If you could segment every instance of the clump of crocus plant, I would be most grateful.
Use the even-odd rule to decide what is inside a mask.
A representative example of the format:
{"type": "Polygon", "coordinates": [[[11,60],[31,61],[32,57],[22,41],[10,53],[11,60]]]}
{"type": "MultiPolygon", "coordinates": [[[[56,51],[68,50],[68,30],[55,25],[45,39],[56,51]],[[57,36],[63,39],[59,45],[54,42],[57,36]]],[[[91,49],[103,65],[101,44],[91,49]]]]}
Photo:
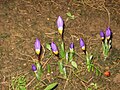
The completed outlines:
{"type": "Polygon", "coordinates": [[[70,45],[69,50],[70,48],[69,53],[69,61],[70,61],[72,66],[77,69],[77,63],[74,61],[73,60],[74,55],[75,55],[74,49],[74,45],[73,41],[70,45]]]}
{"type": "Polygon", "coordinates": [[[83,39],[81,37],[80,39],[80,46],[83,51],[84,51],[86,58],[86,63],[88,71],[89,73],[92,69],[92,72],[95,68],[96,72],[96,76],[97,75],[100,73],[99,69],[94,66],[93,62],[92,58],[93,60],[93,55],[89,54],[86,50],[86,47],[83,39]]]}
{"type": "Polygon", "coordinates": [[[106,58],[107,58],[112,45],[111,44],[112,42],[111,37],[112,33],[109,27],[106,29],[106,33],[105,36],[103,31],[100,31],[100,37],[103,38],[102,41],[102,45],[104,57],[104,60],[106,60],[106,58]],[[103,37],[104,35],[104,39],[103,37]]]}
{"type": "Polygon", "coordinates": [[[87,53],[89,52],[86,51],[85,44],[82,38],[80,38],[80,45],[81,49],[85,52],[86,58],[86,63],[88,71],[90,72],[92,64],[92,58],[93,56],[87,53]]]}
{"type": "Polygon", "coordinates": [[[39,63],[36,63],[36,65],[33,64],[32,66],[32,70],[33,70],[37,79],[40,80],[42,72],[41,67],[39,63]]]}
{"type": "Polygon", "coordinates": [[[50,44],[46,44],[46,48],[54,53],[60,60],[58,62],[59,69],[60,73],[61,74],[65,77],[63,78],[67,78],[65,64],[68,64],[69,61],[73,67],[76,68],[77,68],[77,65],[75,61],[73,61],[74,51],[74,46],[73,42],[71,43],[68,51],[65,50],[65,47],[63,37],[63,32],[64,26],[63,28],[64,24],[63,20],[61,16],[59,16],[57,20],[57,23],[58,31],[60,34],[62,38],[61,39],[61,43],[58,48],[54,42],[53,42],[50,44]]]}
{"type": "Polygon", "coordinates": [[[62,36],[63,32],[63,21],[61,16],[59,16],[57,20],[57,23],[58,31],[62,36]]]}
{"type": "Polygon", "coordinates": [[[37,54],[38,58],[39,59],[35,60],[35,64],[32,65],[32,69],[35,73],[37,79],[40,80],[40,79],[42,72],[42,67],[39,61],[40,54],[41,50],[41,45],[39,39],[37,38],[34,44],[35,48],[35,53],[37,54]]]}
{"type": "Polygon", "coordinates": [[[35,46],[35,51],[38,56],[40,54],[41,46],[39,39],[36,39],[34,46],[35,46]]]}

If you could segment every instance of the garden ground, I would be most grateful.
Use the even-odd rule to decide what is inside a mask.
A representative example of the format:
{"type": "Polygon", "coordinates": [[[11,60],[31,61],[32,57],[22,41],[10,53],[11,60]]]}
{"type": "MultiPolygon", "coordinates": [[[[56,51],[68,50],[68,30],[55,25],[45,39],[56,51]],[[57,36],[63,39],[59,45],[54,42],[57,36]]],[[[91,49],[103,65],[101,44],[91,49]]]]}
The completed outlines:
{"type": "Polygon", "coordinates": [[[21,76],[25,76],[26,80],[26,86],[27,90],[42,90],[48,85],[53,82],[58,82],[58,87],[57,85],[56,90],[88,90],[86,89],[91,88],[95,90],[97,86],[97,90],[120,90],[120,31],[119,33],[120,25],[120,0],[0,0],[0,90],[12,90],[12,81],[15,80],[21,76]],[[75,60],[78,65],[78,69],[73,73],[71,69],[66,66],[68,69],[67,73],[69,78],[66,80],[62,78],[59,72],[57,64],[58,58],[53,55],[51,58],[48,58],[49,52],[45,47],[45,43],[50,43],[53,41],[58,44],[60,36],[57,30],[56,20],[59,15],[63,18],[65,24],[64,33],[65,48],[68,49],[71,42],[74,42],[76,55],[75,60]],[[45,71],[41,79],[41,82],[39,82],[35,79],[33,71],[31,70],[31,66],[33,63],[33,59],[37,58],[34,51],[34,43],[36,38],[39,38],[43,47],[42,54],[42,60],[40,61],[44,67],[45,71]],[[106,71],[110,71],[111,75],[107,77],[103,75],[99,76],[95,76],[95,72],[88,72],[85,65],[84,54],[81,49],[79,45],[79,38],[83,38],[85,42],[87,47],[87,51],[93,54],[94,63],[101,71],[101,73],[104,73],[106,71]],[[112,43],[112,48],[110,52],[109,56],[106,61],[103,60],[103,56],[102,52],[101,41],[99,34],[100,30],[105,31],[108,26],[111,28],[113,34],[112,43]],[[50,63],[52,73],[47,77],[47,72],[46,65],[50,63]],[[69,11],[72,14],[74,18],[66,15],[69,11]],[[94,84],[95,85],[91,85],[91,83],[94,84]]]}

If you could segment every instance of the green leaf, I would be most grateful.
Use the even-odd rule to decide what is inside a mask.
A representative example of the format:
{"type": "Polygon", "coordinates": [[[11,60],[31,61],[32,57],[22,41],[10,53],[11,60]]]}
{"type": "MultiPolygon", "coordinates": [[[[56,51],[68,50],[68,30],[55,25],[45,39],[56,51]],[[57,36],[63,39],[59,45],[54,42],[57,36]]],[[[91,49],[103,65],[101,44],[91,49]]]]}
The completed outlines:
{"type": "Polygon", "coordinates": [[[69,17],[70,17],[73,15],[69,12],[65,14],[69,17]]]}
{"type": "Polygon", "coordinates": [[[35,73],[37,79],[40,80],[40,75],[39,77],[38,73],[35,73]]]}
{"type": "Polygon", "coordinates": [[[66,72],[66,68],[64,66],[63,70],[64,74],[64,78],[67,78],[66,72]]]}
{"type": "Polygon", "coordinates": [[[64,52],[64,42],[62,42],[61,47],[61,48],[64,52]]]}
{"type": "Polygon", "coordinates": [[[60,72],[60,74],[64,74],[63,70],[63,66],[62,61],[59,61],[58,64],[60,72]]]}
{"type": "Polygon", "coordinates": [[[71,61],[72,66],[75,68],[77,68],[77,63],[75,61],[71,61]]]}
{"type": "Polygon", "coordinates": [[[70,52],[69,55],[69,61],[71,62],[73,59],[73,53],[70,52]]]}
{"type": "Polygon", "coordinates": [[[91,70],[94,71],[94,66],[91,66],[91,70]]]}
{"type": "Polygon", "coordinates": [[[89,73],[91,69],[91,65],[90,64],[88,65],[87,66],[88,71],[89,73]]]}
{"type": "Polygon", "coordinates": [[[45,47],[49,50],[51,50],[51,48],[50,44],[46,43],[45,47]]]}
{"type": "Polygon", "coordinates": [[[99,72],[96,68],[96,76],[100,75],[99,74],[99,72]]]}
{"type": "Polygon", "coordinates": [[[53,83],[47,86],[44,90],[51,90],[57,86],[59,84],[56,82],[54,83],[53,83]]]}
{"type": "Polygon", "coordinates": [[[50,73],[51,71],[50,64],[48,64],[47,67],[47,72],[50,73]]]}
{"type": "Polygon", "coordinates": [[[68,54],[68,52],[66,52],[66,64],[67,64],[69,59],[68,54]]]}
{"type": "Polygon", "coordinates": [[[93,56],[94,55],[90,55],[90,60],[92,60],[93,56]]]}
{"type": "Polygon", "coordinates": [[[61,58],[65,58],[66,54],[65,55],[64,45],[63,41],[60,47],[60,56],[61,58]]]}
{"type": "Polygon", "coordinates": [[[39,62],[36,62],[36,66],[38,71],[42,70],[41,69],[41,66],[39,62]]]}
{"type": "Polygon", "coordinates": [[[25,86],[20,86],[20,89],[18,90],[26,90],[25,86]]]}
{"type": "Polygon", "coordinates": [[[87,88],[87,90],[92,90],[92,88],[87,88]]]}
{"type": "Polygon", "coordinates": [[[42,67],[39,62],[36,62],[37,72],[35,73],[36,75],[36,77],[39,81],[41,78],[41,76],[43,72],[42,67]]]}
{"type": "Polygon", "coordinates": [[[71,19],[74,19],[74,15],[73,15],[69,12],[65,14],[71,19]]]}

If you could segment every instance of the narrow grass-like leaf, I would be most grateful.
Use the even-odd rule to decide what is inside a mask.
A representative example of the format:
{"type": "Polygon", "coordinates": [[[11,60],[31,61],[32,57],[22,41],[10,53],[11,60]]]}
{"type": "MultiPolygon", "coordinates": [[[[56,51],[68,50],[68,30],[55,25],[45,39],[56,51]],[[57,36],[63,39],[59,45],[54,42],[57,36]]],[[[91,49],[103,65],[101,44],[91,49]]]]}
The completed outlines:
{"type": "Polygon", "coordinates": [[[63,69],[64,74],[64,78],[67,78],[65,66],[63,69]]]}
{"type": "Polygon", "coordinates": [[[44,90],[51,90],[57,86],[59,84],[56,82],[54,83],[53,83],[47,86],[44,90]]]}
{"type": "Polygon", "coordinates": [[[40,80],[42,73],[42,68],[40,64],[41,63],[36,62],[37,70],[38,71],[34,74],[36,74],[36,78],[39,80],[40,80]]]}
{"type": "Polygon", "coordinates": [[[73,59],[73,53],[70,52],[69,55],[69,61],[71,62],[73,59]]]}
{"type": "Polygon", "coordinates": [[[91,70],[94,71],[94,65],[92,63],[91,70]]]}
{"type": "Polygon", "coordinates": [[[66,52],[66,64],[68,64],[69,56],[68,57],[68,52],[66,52]]]}
{"type": "Polygon", "coordinates": [[[60,74],[64,74],[63,71],[63,66],[62,61],[59,61],[58,64],[60,72],[60,74]]]}
{"type": "Polygon", "coordinates": [[[97,68],[96,70],[96,76],[100,75],[99,74],[99,72],[97,68]]]}
{"type": "Polygon", "coordinates": [[[48,64],[47,67],[47,73],[50,73],[51,71],[50,64],[48,64]]]}
{"type": "Polygon", "coordinates": [[[63,41],[60,47],[60,56],[61,58],[65,58],[66,54],[65,55],[64,45],[63,41]]]}
{"type": "Polygon", "coordinates": [[[64,48],[65,50],[64,46],[64,42],[62,42],[61,47],[62,50],[65,51],[64,48]]]}
{"type": "Polygon", "coordinates": [[[90,55],[90,60],[92,60],[93,56],[94,55],[90,55]]]}

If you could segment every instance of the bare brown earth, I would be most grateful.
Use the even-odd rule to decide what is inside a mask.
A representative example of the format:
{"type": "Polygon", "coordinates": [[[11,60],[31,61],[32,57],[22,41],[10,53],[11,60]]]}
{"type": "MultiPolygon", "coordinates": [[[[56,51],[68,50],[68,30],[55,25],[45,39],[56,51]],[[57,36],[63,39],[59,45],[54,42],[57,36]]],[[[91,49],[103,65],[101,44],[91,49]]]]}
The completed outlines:
{"type": "MultiPolygon", "coordinates": [[[[61,78],[57,78],[58,74],[59,76],[58,66],[52,63],[57,63],[58,59],[54,56],[50,59],[46,56],[50,53],[47,49],[43,50],[44,57],[41,61],[44,64],[48,59],[51,66],[53,72],[50,77],[46,77],[46,73],[42,76],[42,80],[48,84],[53,82],[57,82],[59,83],[56,90],[87,90],[87,87],[89,87],[90,83],[96,83],[98,87],[97,90],[120,90],[120,51],[120,0],[0,0],[0,90],[12,90],[11,85],[12,78],[15,78],[22,75],[25,75],[27,82],[27,90],[39,90],[35,89],[37,86],[41,90],[45,87],[40,88],[42,86],[45,84],[34,79],[34,74],[31,69],[33,62],[32,58],[36,60],[36,56],[34,50],[34,43],[36,38],[39,38],[44,48],[45,44],[53,41],[58,44],[58,39],[60,36],[57,31],[56,20],[59,15],[63,18],[65,24],[64,35],[64,39],[67,50],[70,43],[74,41],[75,47],[75,51],[77,52],[77,56],[75,58],[76,63],[77,61],[79,71],[77,72],[77,76],[72,73],[68,70],[69,80],[67,81],[61,78]],[[81,36],[84,40],[87,47],[87,51],[92,53],[94,55],[95,63],[100,69],[103,74],[107,70],[111,72],[110,77],[105,77],[104,75],[100,76],[96,76],[93,72],[89,73],[86,69],[85,62],[83,59],[84,54],[80,48],[79,43],[79,39],[81,36]],[[113,34],[112,43],[112,48],[109,56],[106,61],[103,61],[101,42],[99,35],[100,30],[105,31],[108,26],[111,28],[113,34]],[[65,13],[70,12],[76,17],[72,21],[65,13]],[[85,80],[86,82],[82,81],[85,80]]],[[[46,65],[44,68],[46,72],[46,65]]]]}

